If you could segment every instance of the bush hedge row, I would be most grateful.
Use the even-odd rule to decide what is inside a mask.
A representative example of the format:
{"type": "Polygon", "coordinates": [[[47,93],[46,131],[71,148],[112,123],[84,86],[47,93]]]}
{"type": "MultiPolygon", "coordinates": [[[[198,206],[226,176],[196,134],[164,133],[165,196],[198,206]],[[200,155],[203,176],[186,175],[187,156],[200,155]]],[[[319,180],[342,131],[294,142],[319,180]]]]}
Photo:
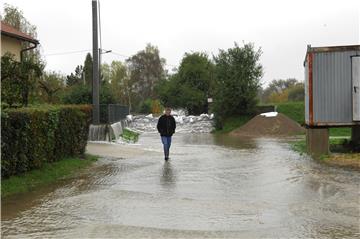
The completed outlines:
{"type": "Polygon", "coordinates": [[[45,163],[56,161],[69,156],[75,156],[84,154],[87,141],[89,125],[91,120],[91,106],[85,105],[69,105],[67,106],[50,106],[32,107],[13,109],[3,109],[1,113],[1,174],[3,178],[28,171],[35,168],[40,168],[45,163]]]}

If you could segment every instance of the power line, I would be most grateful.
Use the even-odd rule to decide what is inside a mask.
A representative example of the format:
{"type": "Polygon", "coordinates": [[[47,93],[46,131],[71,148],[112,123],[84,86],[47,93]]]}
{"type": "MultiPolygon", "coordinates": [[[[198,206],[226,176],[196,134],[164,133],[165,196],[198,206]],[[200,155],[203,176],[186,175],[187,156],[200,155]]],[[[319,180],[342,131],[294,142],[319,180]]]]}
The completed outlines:
{"type": "Polygon", "coordinates": [[[130,58],[131,57],[120,53],[118,53],[114,51],[109,52],[112,54],[126,58],[130,58]]]}
{"type": "Polygon", "coordinates": [[[62,55],[77,54],[75,53],[89,52],[92,50],[88,49],[86,50],[71,51],[65,52],[60,52],[54,53],[44,54],[44,56],[51,56],[62,55]]]}
{"type": "MultiPolygon", "coordinates": [[[[51,56],[66,55],[75,54],[85,52],[90,52],[91,50],[92,49],[88,49],[86,50],[70,51],[64,52],[60,52],[54,53],[44,54],[44,56],[51,56]]],[[[108,52],[110,53],[114,55],[115,55],[125,58],[129,58],[132,56],[122,54],[114,51],[110,51],[112,52],[108,52]]],[[[166,66],[174,67],[178,67],[175,65],[165,63],[166,66]]]]}

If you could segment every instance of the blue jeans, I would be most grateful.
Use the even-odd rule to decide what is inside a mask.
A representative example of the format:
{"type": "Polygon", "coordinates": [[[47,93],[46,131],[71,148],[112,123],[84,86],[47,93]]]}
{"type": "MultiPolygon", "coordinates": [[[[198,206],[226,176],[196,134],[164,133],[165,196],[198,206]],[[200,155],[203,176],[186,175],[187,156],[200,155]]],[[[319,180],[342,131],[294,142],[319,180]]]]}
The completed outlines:
{"type": "Polygon", "coordinates": [[[171,136],[161,136],[161,140],[163,144],[164,152],[165,157],[168,158],[169,156],[169,151],[171,144],[171,136]]]}

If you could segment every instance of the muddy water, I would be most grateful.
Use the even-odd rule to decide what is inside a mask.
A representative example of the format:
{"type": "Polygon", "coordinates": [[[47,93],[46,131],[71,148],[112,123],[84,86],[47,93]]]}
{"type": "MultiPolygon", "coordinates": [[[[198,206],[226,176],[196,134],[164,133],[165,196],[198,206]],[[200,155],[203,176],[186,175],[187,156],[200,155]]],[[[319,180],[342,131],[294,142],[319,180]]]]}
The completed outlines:
{"type": "Polygon", "coordinates": [[[221,238],[225,237],[238,238],[282,237],[287,238],[359,238],[359,188],[360,176],[358,172],[337,168],[331,168],[317,163],[290,150],[290,146],[284,140],[268,139],[246,139],[240,140],[223,136],[219,137],[208,134],[178,134],[174,136],[170,162],[163,162],[160,143],[157,134],[146,134],[141,137],[139,145],[126,146],[110,145],[89,145],[89,151],[102,149],[101,154],[113,156],[101,159],[95,166],[74,179],[24,195],[6,199],[2,203],[2,237],[7,238],[29,237],[34,238],[110,238],[128,237],[165,238],[221,238]],[[126,151],[125,147],[131,147],[124,158],[121,151],[126,151]]]}

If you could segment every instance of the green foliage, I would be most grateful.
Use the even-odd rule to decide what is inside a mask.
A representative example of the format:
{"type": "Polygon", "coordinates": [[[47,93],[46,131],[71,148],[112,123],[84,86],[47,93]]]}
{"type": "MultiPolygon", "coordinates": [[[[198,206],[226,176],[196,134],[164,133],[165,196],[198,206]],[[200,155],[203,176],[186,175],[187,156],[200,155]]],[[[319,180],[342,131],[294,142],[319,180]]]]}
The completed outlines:
{"type": "Polygon", "coordinates": [[[36,36],[36,26],[32,25],[24,16],[24,15],[23,11],[16,7],[6,3],[4,5],[4,14],[1,20],[7,24],[22,32],[23,32],[35,38],[36,36]]]}
{"type": "Polygon", "coordinates": [[[151,113],[152,107],[152,100],[150,99],[146,99],[146,100],[141,102],[139,108],[139,113],[142,113],[147,114],[151,113]]]}
{"type": "Polygon", "coordinates": [[[288,102],[286,103],[281,103],[276,105],[276,108],[277,112],[282,113],[293,120],[302,125],[305,123],[305,109],[304,102],[288,102]]]}
{"type": "Polygon", "coordinates": [[[123,134],[122,132],[121,137],[125,140],[129,142],[136,142],[138,141],[139,133],[133,131],[127,128],[123,129],[123,134]]]}
{"type": "Polygon", "coordinates": [[[170,79],[161,81],[157,87],[159,97],[163,105],[170,105],[174,107],[186,108],[189,114],[200,114],[208,111],[208,106],[207,99],[210,94],[212,82],[212,78],[214,65],[213,64],[205,53],[186,53],[181,62],[178,72],[169,78],[170,79]]]}
{"type": "Polygon", "coordinates": [[[300,82],[301,83],[298,83],[292,87],[288,89],[288,100],[291,101],[304,101],[305,95],[304,83],[300,82]]]}
{"type": "Polygon", "coordinates": [[[91,88],[85,85],[77,85],[67,89],[67,90],[64,94],[62,99],[62,103],[67,104],[92,104],[92,99],[91,88]]]}
{"type": "Polygon", "coordinates": [[[259,81],[262,76],[263,72],[262,66],[259,62],[262,53],[260,49],[255,50],[253,44],[246,44],[240,48],[236,42],[234,47],[227,50],[220,50],[219,56],[214,57],[216,66],[215,69],[215,83],[214,106],[214,110],[217,117],[224,118],[234,115],[242,115],[251,113],[256,105],[256,99],[258,90],[260,86],[259,81]]]}
{"type": "Polygon", "coordinates": [[[298,141],[291,142],[291,145],[290,143],[292,150],[293,150],[301,154],[301,155],[306,153],[306,141],[304,140],[296,140],[298,141]]]}
{"type": "Polygon", "coordinates": [[[18,176],[14,175],[6,179],[1,179],[1,196],[2,198],[18,193],[22,193],[30,191],[39,186],[47,185],[55,182],[60,179],[64,179],[71,176],[76,173],[80,170],[88,166],[98,159],[96,156],[86,155],[85,159],[79,158],[67,158],[51,163],[45,163],[43,167],[39,169],[36,169],[18,176]]]}
{"type": "MultiPolygon", "coordinates": [[[[86,85],[77,85],[67,89],[67,90],[64,94],[62,99],[62,103],[67,104],[92,104],[92,92],[90,87],[86,85]]],[[[113,104],[118,103],[115,99],[115,98],[111,90],[109,85],[105,83],[101,85],[100,90],[100,104],[113,104]]]]}
{"type": "Polygon", "coordinates": [[[59,73],[53,72],[44,72],[38,83],[39,83],[39,87],[38,85],[39,90],[38,97],[40,97],[42,102],[51,103],[59,103],[60,99],[60,94],[64,87],[65,78],[61,75],[59,73]]]}
{"type": "Polygon", "coordinates": [[[31,108],[7,109],[1,111],[1,120],[2,124],[1,131],[2,140],[1,145],[1,150],[2,154],[1,161],[1,173],[2,177],[6,177],[28,171],[32,169],[42,167],[45,162],[52,162],[68,156],[80,155],[84,153],[88,135],[88,130],[91,118],[91,106],[41,106],[43,107],[31,108]]]}
{"type": "Polygon", "coordinates": [[[10,107],[15,104],[20,104],[26,106],[28,105],[30,92],[35,89],[36,84],[43,72],[44,65],[36,60],[35,57],[28,57],[23,59],[20,63],[15,60],[13,55],[7,53],[1,57],[1,93],[2,101],[8,103],[10,107]]]}
{"type": "Polygon", "coordinates": [[[124,104],[130,105],[130,98],[131,91],[129,88],[129,77],[127,73],[127,68],[125,64],[119,61],[112,61],[111,65],[110,66],[110,88],[116,100],[116,101],[121,102],[124,104]]]}
{"type": "Polygon", "coordinates": [[[80,65],[79,65],[75,68],[75,72],[73,73],[72,73],[66,77],[66,85],[69,87],[82,84],[83,82],[83,67],[80,65]]]}
{"type": "Polygon", "coordinates": [[[283,79],[275,79],[272,81],[270,83],[264,90],[261,89],[259,97],[262,103],[283,103],[289,101],[303,101],[305,92],[304,89],[304,83],[297,80],[298,79],[292,78],[290,78],[285,80],[283,79]]]}
{"type": "Polygon", "coordinates": [[[100,70],[100,82],[103,83],[110,83],[111,81],[111,66],[109,64],[105,63],[103,63],[102,65],[101,63],[100,70]]]}
{"type": "Polygon", "coordinates": [[[84,76],[85,80],[87,86],[92,86],[92,82],[93,68],[93,62],[92,57],[90,53],[87,53],[84,64],[83,71],[84,76]]]}

